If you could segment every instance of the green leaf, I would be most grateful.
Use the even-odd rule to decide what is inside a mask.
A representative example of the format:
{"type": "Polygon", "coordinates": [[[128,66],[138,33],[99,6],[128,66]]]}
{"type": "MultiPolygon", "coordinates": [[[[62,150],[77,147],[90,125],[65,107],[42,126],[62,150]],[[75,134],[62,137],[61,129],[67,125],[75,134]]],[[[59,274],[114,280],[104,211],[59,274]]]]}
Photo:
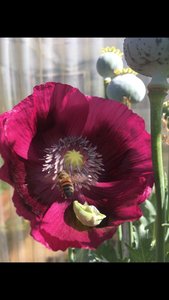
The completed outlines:
{"type": "Polygon", "coordinates": [[[116,248],[115,249],[111,243],[106,244],[104,241],[99,247],[97,250],[94,250],[96,255],[98,258],[107,260],[109,262],[117,262],[119,258],[118,255],[116,248]]]}
{"type": "Polygon", "coordinates": [[[96,257],[95,253],[92,253],[92,250],[88,249],[79,249],[75,248],[75,257],[74,261],[77,262],[92,262],[95,258],[96,257]]]}
{"type": "Polygon", "coordinates": [[[155,194],[153,194],[151,199],[153,200],[151,203],[148,199],[146,200],[145,201],[145,209],[144,216],[148,221],[148,223],[151,223],[155,221],[156,213],[155,206],[154,208],[153,201],[154,203],[155,198],[155,194]]]}
{"type": "Polygon", "coordinates": [[[148,231],[144,229],[144,225],[142,223],[141,225],[136,228],[136,229],[138,236],[138,240],[137,249],[130,247],[126,242],[125,245],[129,252],[129,257],[131,262],[148,262],[155,261],[155,253],[154,249],[151,249],[151,245],[152,239],[150,238],[148,238],[148,231]]]}
{"type": "Polygon", "coordinates": [[[166,171],[164,174],[164,182],[165,190],[169,189],[168,188],[168,179],[166,171]]]}
{"type": "Polygon", "coordinates": [[[156,236],[155,237],[156,227],[156,198],[155,193],[152,193],[151,197],[151,201],[147,200],[145,200],[145,209],[144,216],[147,220],[147,226],[146,224],[145,229],[147,229],[149,233],[149,237],[151,237],[153,241],[154,242],[155,242],[156,236]]]}
{"type": "Polygon", "coordinates": [[[153,250],[150,250],[151,239],[150,239],[143,243],[142,244],[141,248],[137,249],[135,249],[131,247],[126,243],[125,244],[129,252],[129,257],[131,262],[150,262],[155,261],[155,254],[153,250]]]}
{"type": "Polygon", "coordinates": [[[118,262],[122,263],[126,263],[130,262],[130,258],[124,257],[126,258],[122,259],[119,258],[118,262]]]}
{"type": "Polygon", "coordinates": [[[165,258],[165,262],[169,262],[169,253],[168,251],[165,258]]]}
{"type": "Polygon", "coordinates": [[[169,223],[164,223],[160,225],[163,225],[161,226],[169,227],[169,223]]]}
{"type": "Polygon", "coordinates": [[[118,254],[117,251],[109,241],[105,241],[107,242],[103,242],[96,250],[84,249],[76,249],[75,247],[75,262],[118,262],[119,260],[118,254]]]}

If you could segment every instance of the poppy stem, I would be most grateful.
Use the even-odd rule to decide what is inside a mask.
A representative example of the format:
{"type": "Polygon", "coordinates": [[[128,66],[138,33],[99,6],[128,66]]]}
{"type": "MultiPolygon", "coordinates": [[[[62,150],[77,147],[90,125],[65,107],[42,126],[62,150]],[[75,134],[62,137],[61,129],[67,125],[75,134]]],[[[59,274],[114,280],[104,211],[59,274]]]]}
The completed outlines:
{"type": "Polygon", "coordinates": [[[160,225],[165,223],[165,213],[164,180],[163,170],[162,149],[162,145],[161,124],[162,112],[163,102],[166,96],[166,92],[164,91],[151,90],[148,95],[150,100],[151,112],[151,141],[152,157],[154,177],[155,183],[156,197],[157,217],[156,240],[156,262],[164,262],[165,235],[165,227],[160,225]]]}
{"type": "Polygon", "coordinates": [[[129,223],[128,221],[129,235],[129,243],[130,247],[132,247],[133,241],[133,225],[131,220],[129,223]]]}
{"type": "Polygon", "coordinates": [[[73,249],[69,247],[68,249],[69,261],[70,262],[74,262],[74,260],[73,249]]]}
{"type": "Polygon", "coordinates": [[[167,209],[166,207],[167,215],[166,217],[167,221],[168,224],[169,220],[169,146],[168,148],[168,169],[167,184],[167,192],[168,196],[167,201],[167,209]]]}
{"type": "Polygon", "coordinates": [[[111,80],[111,78],[107,77],[109,78],[105,78],[104,81],[104,98],[107,99],[108,99],[108,97],[106,91],[107,86],[111,80]]]}
{"type": "Polygon", "coordinates": [[[122,225],[119,225],[118,228],[118,238],[119,250],[120,258],[123,259],[123,252],[122,237],[122,225]]]}

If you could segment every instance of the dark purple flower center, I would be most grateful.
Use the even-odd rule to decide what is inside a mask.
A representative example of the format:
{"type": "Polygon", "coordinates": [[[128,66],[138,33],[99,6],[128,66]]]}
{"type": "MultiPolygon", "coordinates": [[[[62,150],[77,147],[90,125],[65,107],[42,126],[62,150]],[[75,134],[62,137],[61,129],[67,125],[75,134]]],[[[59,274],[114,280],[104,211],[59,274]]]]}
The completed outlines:
{"type": "Polygon", "coordinates": [[[90,190],[90,185],[97,185],[99,176],[103,170],[102,155],[96,152],[97,146],[92,146],[92,143],[89,144],[86,136],[85,138],[73,136],[71,137],[60,138],[58,144],[54,144],[49,148],[44,149],[45,155],[43,159],[44,161],[42,172],[46,172],[46,177],[51,177],[51,180],[53,180],[53,184],[52,189],[57,185],[58,179],[58,172],[65,171],[69,176],[74,186],[74,190],[79,190],[83,186],[90,190]]]}

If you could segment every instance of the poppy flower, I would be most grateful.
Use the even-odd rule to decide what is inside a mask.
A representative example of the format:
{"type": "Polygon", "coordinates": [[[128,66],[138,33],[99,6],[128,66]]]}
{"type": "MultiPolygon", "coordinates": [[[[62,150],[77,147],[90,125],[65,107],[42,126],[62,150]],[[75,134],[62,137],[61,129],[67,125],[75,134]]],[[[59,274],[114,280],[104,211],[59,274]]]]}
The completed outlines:
{"type": "Polygon", "coordinates": [[[112,238],[118,226],[123,222],[135,220],[143,216],[139,206],[150,194],[154,182],[151,156],[150,135],[146,132],[144,120],[121,103],[107,99],[91,96],[85,96],[77,89],[65,84],[50,82],[34,87],[33,93],[23,100],[10,111],[0,115],[0,153],[5,163],[0,170],[0,179],[6,181],[14,187],[13,201],[18,215],[30,220],[31,230],[30,234],[38,241],[54,251],[60,250],[64,251],[69,247],[96,249],[104,240],[112,238]],[[91,214],[98,218],[92,219],[91,214]]]}

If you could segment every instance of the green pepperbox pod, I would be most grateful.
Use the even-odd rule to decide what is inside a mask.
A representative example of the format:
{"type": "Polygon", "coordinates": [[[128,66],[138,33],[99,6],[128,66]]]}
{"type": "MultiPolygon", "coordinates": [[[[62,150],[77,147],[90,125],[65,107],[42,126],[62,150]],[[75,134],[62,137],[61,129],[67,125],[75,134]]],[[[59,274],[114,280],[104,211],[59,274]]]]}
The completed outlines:
{"type": "Polygon", "coordinates": [[[131,73],[121,73],[111,80],[111,81],[107,86],[106,91],[108,98],[119,102],[123,102],[125,96],[126,97],[130,100],[130,103],[137,103],[142,101],[145,95],[146,91],[146,89],[144,83],[138,78],[137,78],[135,74],[131,73]]]}
{"type": "Polygon", "coordinates": [[[152,77],[151,81],[147,87],[149,90],[154,88],[158,89],[159,88],[163,88],[167,90],[169,89],[169,85],[166,79],[169,77],[169,38],[126,38],[124,41],[124,54],[128,65],[134,70],[139,73],[143,75],[152,77]]]}
{"type": "Polygon", "coordinates": [[[106,47],[108,48],[102,48],[104,49],[100,52],[104,53],[98,58],[96,65],[97,70],[100,75],[105,78],[108,77],[113,78],[116,76],[113,71],[117,69],[122,70],[123,67],[122,54],[119,49],[115,49],[115,47],[109,48],[111,47],[106,47]]]}

